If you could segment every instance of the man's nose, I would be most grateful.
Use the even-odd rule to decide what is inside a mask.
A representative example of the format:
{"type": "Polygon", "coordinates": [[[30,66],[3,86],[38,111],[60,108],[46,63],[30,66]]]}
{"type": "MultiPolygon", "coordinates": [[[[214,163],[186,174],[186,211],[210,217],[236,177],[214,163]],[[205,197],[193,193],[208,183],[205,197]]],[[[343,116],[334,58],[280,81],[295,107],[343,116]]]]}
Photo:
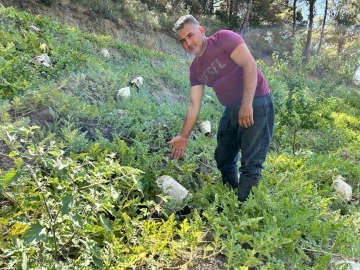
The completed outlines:
{"type": "Polygon", "coordinates": [[[187,38],[186,41],[186,45],[189,46],[193,43],[192,42],[191,39],[187,38]]]}

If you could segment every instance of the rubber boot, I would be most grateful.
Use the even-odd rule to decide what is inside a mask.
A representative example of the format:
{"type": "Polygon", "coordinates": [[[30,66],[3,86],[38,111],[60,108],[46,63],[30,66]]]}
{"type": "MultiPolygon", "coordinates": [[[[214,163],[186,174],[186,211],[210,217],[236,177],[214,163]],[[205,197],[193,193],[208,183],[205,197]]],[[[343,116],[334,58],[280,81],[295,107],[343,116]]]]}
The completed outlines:
{"type": "Polygon", "coordinates": [[[254,186],[258,186],[261,177],[257,175],[255,175],[257,176],[247,177],[241,174],[238,186],[238,198],[240,202],[245,202],[252,191],[252,189],[254,186]]]}
{"type": "Polygon", "coordinates": [[[222,172],[222,180],[224,184],[228,184],[234,189],[238,188],[238,174],[235,170],[235,172],[222,172]]]}

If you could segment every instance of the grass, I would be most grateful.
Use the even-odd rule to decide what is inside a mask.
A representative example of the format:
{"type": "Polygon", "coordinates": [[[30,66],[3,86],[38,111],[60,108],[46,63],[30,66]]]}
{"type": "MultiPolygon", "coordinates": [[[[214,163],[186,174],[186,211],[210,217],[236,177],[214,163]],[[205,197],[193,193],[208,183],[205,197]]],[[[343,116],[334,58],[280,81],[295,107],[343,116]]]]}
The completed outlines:
{"type": "Polygon", "coordinates": [[[222,109],[211,89],[207,89],[199,122],[210,119],[213,129],[212,134],[207,137],[201,134],[197,125],[192,132],[185,159],[178,161],[170,160],[167,142],[180,130],[188,101],[188,61],[175,56],[144,49],[114,40],[107,36],[98,36],[55,22],[50,19],[0,7],[0,30],[3,37],[0,41],[0,121],[0,146],[1,152],[0,187],[1,209],[0,266],[4,269],[24,268],[77,269],[101,268],[118,269],[190,269],[210,258],[221,258],[223,269],[325,269],[331,265],[330,260],[337,257],[359,260],[360,248],[359,181],[360,144],[358,92],[354,89],[315,80],[307,80],[299,70],[293,72],[288,63],[276,62],[271,66],[260,65],[269,81],[276,101],[277,119],[275,137],[265,167],[261,184],[245,204],[240,205],[233,191],[221,184],[213,158],[217,127],[222,109]],[[164,174],[172,176],[193,193],[193,198],[177,206],[166,196],[161,204],[156,198],[163,195],[155,183],[157,177],[164,174]],[[341,174],[353,188],[354,200],[346,202],[337,196],[332,187],[332,179],[341,174]],[[50,47],[51,69],[32,63],[33,57],[42,53],[39,47],[45,41],[50,47]],[[117,95],[118,89],[131,86],[131,98],[124,100],[117,95]],[[134,76],[142,76],[145,84],[139,88],[129,83],[134,76]],[[100,54],[101,48],[109,49],[109,59],[100,54]],[[42,30],[38,33],[30,29],[31,22],[42,30]],[[299,90],[290,106],[288,101],[294,97],[292,86],[299,90]],[[309,96],[309,86],[313,94],[309,96]]]}

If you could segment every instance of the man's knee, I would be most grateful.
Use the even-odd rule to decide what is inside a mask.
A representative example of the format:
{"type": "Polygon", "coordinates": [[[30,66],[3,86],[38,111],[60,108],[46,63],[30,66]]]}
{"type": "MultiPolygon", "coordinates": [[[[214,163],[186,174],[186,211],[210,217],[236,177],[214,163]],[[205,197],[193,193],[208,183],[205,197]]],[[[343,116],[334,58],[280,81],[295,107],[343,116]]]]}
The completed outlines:
{"type": "Polygon", "coordinates": [[[259,177],[260,179],[261,175],[261,172],[263,168],[263,161],[261,160],[254,160],[246,162],[241,162],[241,166],[240,166],[239,170],[241,173],[243,175],[247,177],[255,177],[253,178],[259,177]]]}

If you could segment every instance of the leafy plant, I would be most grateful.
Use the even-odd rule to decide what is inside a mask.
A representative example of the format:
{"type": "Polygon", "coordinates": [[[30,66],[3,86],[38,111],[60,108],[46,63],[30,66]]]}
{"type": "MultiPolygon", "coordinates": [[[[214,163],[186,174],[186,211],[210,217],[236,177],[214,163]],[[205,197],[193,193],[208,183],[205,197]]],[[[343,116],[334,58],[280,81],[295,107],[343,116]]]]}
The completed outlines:
{"type": "MultiPolygon", "coordinates": [[[[213,157],[216,141],[217,125],[223,109],[211,89],[206,89],[199,121],[210,120],[213,130],[208,137],[200,133],[197,124],[191,134],[185,158],[181,160],[170,160],[168,142],[181,128],[188,102],[188,60],[123,43],[106,36],[85,33],[75,28],[10,8],[0,7],[1,22],[0,27],[0,79],[2,100],[0,106],[0,266],[5,269],[28,268],[77,269],[154,269],[199,267],[200,262],[215,258],[222,269],[323,269],[331,267],[331,258],[338,257],[356,260],[360,253],[359,230],[359,187],[360,171],[359,89],[339,84],[339,77],[320,82],[311,76],[321,62],[312,61],[303,66],[300,46],[294,48],[292,57],[274,55],[272,66],[258,61],[270,85],[276,105],[276,123],[274,140],[264,168],[261,182],[247,202],[240,204],[234,191],[222,184],[213,157]],[[192,198],[177,206],[156,186],[156,179],[163,174],[170,175],[191,192],[192,198]],[[352,187],[354,200],[345,203],[333,190],[332,180],[341,174],[352,187]],[[40,52],[39,43],[49,43],[52,68],[32,65],[31,59],[40,52]],[[125,100],[118,97],[118,89],[130,86],[131,96],[125,100]],[[144,84],[138,88],[129,82],[134,76],[143,76],[144,84]],[[107,48],[112,57],[106,58],[99,53],[102,48],[107,48]],[[41,29],[41,34],[35,31],[29,22],[41,29]]],[[[133,2],[132,11],[141,3],[133,2]]],[[[107,1],[98,5],[116,5],[107,1]]]]}

